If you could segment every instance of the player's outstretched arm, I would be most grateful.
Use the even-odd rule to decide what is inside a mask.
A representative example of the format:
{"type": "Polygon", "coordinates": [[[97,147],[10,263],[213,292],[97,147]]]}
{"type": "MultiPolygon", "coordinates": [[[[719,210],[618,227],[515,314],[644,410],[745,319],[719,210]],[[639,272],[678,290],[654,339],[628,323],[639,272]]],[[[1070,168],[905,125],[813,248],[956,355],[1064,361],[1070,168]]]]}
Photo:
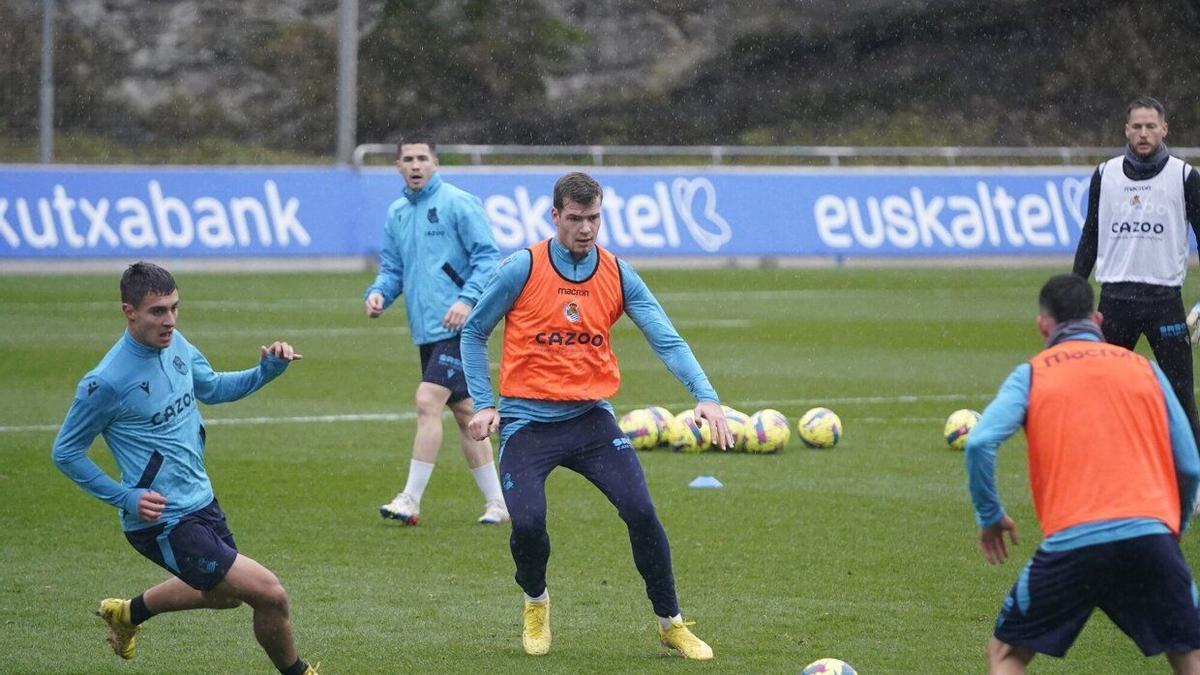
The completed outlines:
{"type": "Polygon", "coordinates": [[[267,360],[270,356],[287,362],[299,360],[303,358],[301,354],[297,353],[289,343],[280,341],[275,341],[269,346],[260,346],[260,359],[267,360]]]}
{"type": "Polygon", "coordinates": [[[205,356],[193,346],[189,345],[192,350],[192,372],[197,399],[207,404],[212,404],[235,401],[250,395],[283,373],[291,362],[304,358],[288,342],[276,341],[269,346],[260,346],[258,366],[241,371],[216,373],[212,368],[205,356]]]}
{"type": "Polygon", "coordinates": [[[712,401],[700,401],[695,408],[695,416],[707,421],[712,431],[712,442],[723,450],[727,450],[733,447],[734,443],[733,435],[729,428],[724,412],[720,405],[712,401]]]}

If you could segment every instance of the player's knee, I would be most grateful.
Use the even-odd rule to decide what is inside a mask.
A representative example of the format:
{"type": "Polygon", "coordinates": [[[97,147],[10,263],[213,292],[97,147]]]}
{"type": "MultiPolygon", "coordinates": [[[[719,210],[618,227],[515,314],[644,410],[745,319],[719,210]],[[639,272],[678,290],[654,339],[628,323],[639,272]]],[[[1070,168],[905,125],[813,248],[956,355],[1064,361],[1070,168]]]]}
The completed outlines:
{"type": "Polygon", "coordinates": [[[287,613],[289,602],[287,592],[274,574],[269,574],[269,578],[264,578],[260,584],[256,587],[251,597],[245,599],[257,610],[269,610],[278,612],[287,613]]]}
{"type": "Polygon", "coordinates": [[[418,388],[415,399],[415,403],[417,415],[422,418],[433,417],[440,419],[442,408],[445,404],[445,399],[441,395],[423,388],[418,388]]]}
{"type": "Polygon", "coordinates": [[[995,672],[1003,670],[1001,666],[1009,667],[1017,663],[1024,664],[1029,662],[1031,656],[1026,651],[1013,646],[993,637],[988,642],[986,646],[987,659],[989,666],[989,672],[995,672]]]}
{"type": "Polygon", "coordinates": [[[628,526],[635,528],[657,527],[658,521],[655,509],[652,503],[648,502],[624,506],[620,511],[620,516],[628,526]]]}
{"type": "Polygon", "coordinates": [[[511,522],[511,537],[515,540],[521,542],[526,542],[538,540],[544,537],[546,532],[544,519],[541,518],[513,515],[511,522]]]}
{"type": "Polygon", "coordinates": [[[264,589],[260,597],[265,606],[273,610],[287,614],[289,607],[289,600],[286,589],[277,581],[264,589]]]}
{"type": "Polygon", "coordinates": [[[235,609],[239,607],[243,604],[241,600],[237,598],[224,593],[210,592],[206,592],[204,595],[209,607],[213,609],[217,609],[221,610],[228,609],[235,609]]]}

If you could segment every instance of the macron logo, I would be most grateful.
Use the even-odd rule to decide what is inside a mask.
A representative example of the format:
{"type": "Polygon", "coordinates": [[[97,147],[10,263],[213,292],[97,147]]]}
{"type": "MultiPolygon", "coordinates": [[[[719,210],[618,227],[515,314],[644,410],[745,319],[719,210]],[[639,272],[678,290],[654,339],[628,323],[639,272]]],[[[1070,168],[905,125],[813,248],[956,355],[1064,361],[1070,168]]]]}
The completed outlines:
{"type": "Polygon", "coordinates": [[[93,199],[72,196],[65,185],[55,184],[49,197],[0,199],[0,237],[10,248],[103,250],[124,247],[135,249],[159,248],[178,249],[198,247],[209,249],[235,249],[253,246],[308,247],[312,238],[298,217],[300,201],[293,197],[283,198],[275,181],[263,182],[261,194],[234,197],[224,201],[206,195],[188,201],[166,193],[158,180],[149,180],[145,194],[93,199]]]}

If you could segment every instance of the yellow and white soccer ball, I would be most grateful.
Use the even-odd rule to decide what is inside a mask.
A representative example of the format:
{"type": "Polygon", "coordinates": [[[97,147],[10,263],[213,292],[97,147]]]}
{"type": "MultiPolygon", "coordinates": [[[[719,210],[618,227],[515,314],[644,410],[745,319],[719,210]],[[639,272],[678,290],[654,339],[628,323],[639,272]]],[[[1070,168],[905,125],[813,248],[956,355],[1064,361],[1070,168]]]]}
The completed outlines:
{"type": "Polygon", "coordinates": [[[636,450],[651,450],[658,444],[659,438],[658,425],[652,414],[647,409],[636,409],[624,415],[618,421],[618,425],[629,439],[636,450]]]}
{"type": "Polygon", "coordinates": [[[857,671],[851,666],[843,661],[833,658],[824,658],[811,663],[801,671],[801,675],[857,675],[857,671]]]}
{"type": "Polygon", "coordinates": [[[981,416],[979,412],[968,409],[961,409],[953,412],[947,419],[944,426],[943,435],[948,445],[954,450],[963,450],[969,435],[981,416]]]}
{"type": "Polygon", "coordinates": [[[662,447],[669,446],[672,428],[675,420],[674,415],[666,408],[659,406],[651,406],[646,409],[654,419],[658,433],[658,439],[657,446],[662,447]]]}
{"type": "Polygon", "coordinates": [[[757,412],[752,415],[748,426],[744,446],[745,452],[755,454],[768,454],[777,452],[783,449],[791,438],[790,425],[786,417],[778,411],[773,409],[765,409],[757,412]]]}
{"type": "Polygon", "coordinates": [[[711,448],[711,428],[706,420],[696,418],[692,409],[688,409],[678,414],[675,418],[676,422],[671,433],[671,446],[676,452],[693,453],[705,452],[711,448]]]}
{"type": "Polygon", "coordinates": [[[804,444],[811,448],[831,448],[837,445],[842,435],[842,427],[840,419],[832,410],[824,407],[818,407],[809,410],[802,416],[798,423],[799,437],[804,444]]]}
{"type": "Polygon", "coordinates": [[[734,445],[726,450],[730,451],[744,451],[750,424],[750,416],[729,406],[722,406],[726,419],[727,425],[733,437],[734,445]]]}

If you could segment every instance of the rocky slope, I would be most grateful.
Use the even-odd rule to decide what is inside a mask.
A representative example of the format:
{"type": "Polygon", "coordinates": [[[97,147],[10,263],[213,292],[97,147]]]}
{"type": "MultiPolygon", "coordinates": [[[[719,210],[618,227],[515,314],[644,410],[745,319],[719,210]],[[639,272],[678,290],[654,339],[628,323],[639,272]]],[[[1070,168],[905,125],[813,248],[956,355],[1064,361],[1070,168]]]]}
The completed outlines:
{"type": "MultiPolygon", "coordinates": [[[[589,2],[581,0],[360,0],[359,141],[388,141],[404,128],[431,127],[449,142],[620,143],[1001,144],[1112,144],[1118,141],[1124,101],[1147,92],[1168,102],[1175,143],[1200,145],[1200,47],[1194,37],[1200,25],[1200,0],[1095,3],[1083,0],[933,0],[783,1],[682,0],[589,2]]],[[[337,0],[160,0],[60,0],[57,117],[59,129],[87,131],[135,145],[223,137],[275,147],[330,152],[334,144],[337,0]]],[[[12,137],[36,133],[40,2],[0,0],[0,135],[12,137]]]]}

